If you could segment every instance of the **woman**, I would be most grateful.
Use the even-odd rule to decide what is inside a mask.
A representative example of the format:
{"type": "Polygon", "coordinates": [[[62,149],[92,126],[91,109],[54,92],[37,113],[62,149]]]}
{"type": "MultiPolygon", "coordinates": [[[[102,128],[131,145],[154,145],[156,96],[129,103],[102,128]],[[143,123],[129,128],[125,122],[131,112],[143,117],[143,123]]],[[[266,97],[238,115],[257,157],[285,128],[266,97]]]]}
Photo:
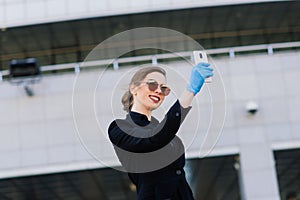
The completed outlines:
{"type": "Polygon", "coordinates": [[[194,199],[191,189],[186,180],[184,171],[185,159],[183,144],[176,134],[180,126],[191,107],[191,104],[194,97],[200,90],[203,85],[205,78],[212,76],[213,72],[208,63],[200,63],[192,68],[189,84],[185,90],[177,101],[170,108],[161,123],[151,115],[152,111],[159,107],[170,92],[170,88],[166,84],[166,73],[162,68],[153,66],[141,68],[135,73],[130,82],[128,91],[123,95],[122,100],[124,108],[128,113],[125,119],[118,119],[113,121],[110,125],[108,129],[109,138],[113,144],[118,157],[123,166],[128,173],[130,179],[136,186],[138,200],[159,200],[163,199],[178,200],[190,200],[194,199]]]}

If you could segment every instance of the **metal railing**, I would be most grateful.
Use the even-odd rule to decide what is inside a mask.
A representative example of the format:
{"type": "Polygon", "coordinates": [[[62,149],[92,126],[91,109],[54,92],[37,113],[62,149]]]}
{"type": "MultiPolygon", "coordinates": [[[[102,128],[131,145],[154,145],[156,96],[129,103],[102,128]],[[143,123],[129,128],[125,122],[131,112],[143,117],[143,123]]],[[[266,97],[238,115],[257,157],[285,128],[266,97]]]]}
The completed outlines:
{"type": "MultiPolygon", "coordinates": [[[[112,64],[114,69],[118,69],[120,64],[132,63],[139,62],[150,62],[155,65],[160,60],[172,59],[181,57],[182,58],[188,58],[192,56],[192,51],[183,51],[185,52],[163,53],[165,54],[148,55],[132,57],[128,57],[113,59],[109,59],[93,61],[82,62],[76,63],[71,63],[54,65],[42,66],[41,69],[42,72],[53,71],[66,70],[70,70],[74,69],[75,73],[79,73],[81,68],[85,68],[99,66],[103,66],[107,65],[112,64]]],[[[236,53],[246,52],[249,53],[258,51],[265,50],[267,54],[273,54],[274,50],[296,48],[300,48],[300,42],[289,42],[287,43],[280,43],[266,44],[245,46],[231,47],[224,48],[210,49],[205,50],[208,55],[228,54],[229,57],[234,58],[236,55],[236,53]]],[[[0,71],[0,81],[4,79],[2,78],[9,75],[9,70],[0,71]]]]}

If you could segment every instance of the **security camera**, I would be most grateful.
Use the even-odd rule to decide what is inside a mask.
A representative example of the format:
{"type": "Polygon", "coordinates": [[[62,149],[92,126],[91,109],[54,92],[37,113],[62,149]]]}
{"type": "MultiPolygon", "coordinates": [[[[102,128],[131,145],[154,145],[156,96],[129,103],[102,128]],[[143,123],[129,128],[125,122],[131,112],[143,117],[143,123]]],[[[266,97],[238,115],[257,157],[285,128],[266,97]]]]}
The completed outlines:
{"type": "Polygon", "coordinates": [[[256,112],[257,112],[259,107],[257,103],[252,101],[249,101],[246,105],[246,109],[248,113],[252,115],[256,114],[256,112]]]}

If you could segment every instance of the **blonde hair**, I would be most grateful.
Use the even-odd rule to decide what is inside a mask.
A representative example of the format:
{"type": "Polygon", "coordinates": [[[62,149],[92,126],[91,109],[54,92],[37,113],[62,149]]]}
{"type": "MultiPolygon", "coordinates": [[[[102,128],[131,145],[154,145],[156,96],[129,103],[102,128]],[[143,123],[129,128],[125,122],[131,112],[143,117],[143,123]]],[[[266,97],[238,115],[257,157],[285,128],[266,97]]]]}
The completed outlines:
{"type": "Polygon", "coordinates": [[[129,112],[131,109],[134,102],[133,101],[133,96],[131,92],[130,91],[130,86],[134,85],[135,86],[139,86],[141,81],[144,80],[147,75],[153,72],[158,72],[162,74],[166,77],[166,72],[163,68],[156,66],[145,66],[147,67],[143,67],[136,72],[135,73],[131,79],[128,89],[123,95],[121,101],[123,105],[123,109],[127,112],[129,112]]]}

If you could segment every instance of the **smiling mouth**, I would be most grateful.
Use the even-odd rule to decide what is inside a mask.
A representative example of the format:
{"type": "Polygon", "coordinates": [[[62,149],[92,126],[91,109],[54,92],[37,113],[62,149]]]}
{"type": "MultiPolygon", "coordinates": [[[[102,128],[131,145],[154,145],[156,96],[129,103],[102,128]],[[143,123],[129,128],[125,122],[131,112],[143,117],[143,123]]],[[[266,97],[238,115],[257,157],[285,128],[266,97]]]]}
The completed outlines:
{"type": "Polygon", "coordinates": [[[152,95],[149,95],[149,98],[153,101],[151,102],[158,103],[160,102],[160,97],[152,95]]]}

